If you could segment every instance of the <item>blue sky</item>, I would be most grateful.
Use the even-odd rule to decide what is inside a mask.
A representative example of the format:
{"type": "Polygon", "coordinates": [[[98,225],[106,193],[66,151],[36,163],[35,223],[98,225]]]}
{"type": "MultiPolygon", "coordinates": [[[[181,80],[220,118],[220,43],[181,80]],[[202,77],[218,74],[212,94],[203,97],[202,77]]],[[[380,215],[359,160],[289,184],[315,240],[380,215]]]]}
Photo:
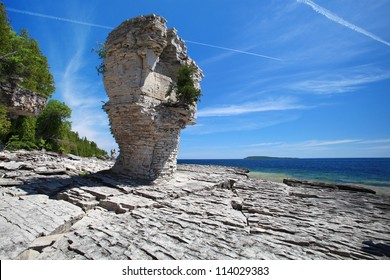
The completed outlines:
{"type": "Polygon", "coordinates": [[[182,38],[187,41],[188,53],[203,70],[205,77],[201,84],[204,96],[198,106],[197,125],[182,130],[179,158],[241,158],[251,155],[306,157],[390,157],[390,17],[390,1],[348,0],[277,0],[190,0],[97,0],[93,1],[71,0],[63,1],[41,0],[4,0],[14,30],[26,28],[39,43],[43,52],[48,58],[57,88],[53,98],[66,102],[73,110],[72,128],[107,150],[117,146],[109,131],[108,118],[100,106],[108,100],[101,78],[94,67],[101,62],[91,50],[99,42],[104,42],[111,28],[117,26],[125,19],[152,13],[161,15],[168,20],[168,27],[175,27],[182,38]]]}

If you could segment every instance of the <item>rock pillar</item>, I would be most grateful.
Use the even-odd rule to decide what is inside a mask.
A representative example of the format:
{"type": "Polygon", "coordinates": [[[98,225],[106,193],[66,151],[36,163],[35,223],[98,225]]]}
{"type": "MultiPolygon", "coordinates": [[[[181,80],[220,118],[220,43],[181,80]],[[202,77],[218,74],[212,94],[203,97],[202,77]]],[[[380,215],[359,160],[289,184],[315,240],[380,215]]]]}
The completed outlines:
{"type": "Polygon", "coordinates": [[[166,96],[170,85],[175,82],[176,70],[183,64],[192,65],[197,69],[194,76],[195,86],[199,88],[199,83],[203,76],[201,71],[192,59],[188,57],[183,40],[178,36],[175,29],[167,30],[165,18],[154,15],[149,15],[127,20],[110,33],[105,43],[106,55],[104,60],[105,72],[103,77],[105,88],[110,100],[103,106],[109,117],[112,132],[120,148],[120,154],[112,171],[125,174],[136,179],[154,180],[160,177],[171,176],[175,171],[179,142],[180,130],[193,121],[196,110],[196,105],[184,106],[174,102],[175,96],[166,96]]]}

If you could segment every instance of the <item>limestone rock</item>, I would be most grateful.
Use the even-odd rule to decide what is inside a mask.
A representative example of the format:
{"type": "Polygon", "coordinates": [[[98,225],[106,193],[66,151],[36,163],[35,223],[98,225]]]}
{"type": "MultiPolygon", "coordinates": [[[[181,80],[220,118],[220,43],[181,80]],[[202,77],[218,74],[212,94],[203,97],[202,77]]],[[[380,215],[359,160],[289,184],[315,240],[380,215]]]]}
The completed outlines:
{"type": "Polygon", "coordinates": [[[297,186],[304,185],[310,187],[326,188],[343,190],[348,191],[358,192],[371,193],[375,194],[376,193],[374,190],[355,185],[345,184],[330,183],[311,181],[295,179],[287,178],[289,179],[284,179],[283,182],[284,183],[290,186],[297,186]]]}
{"type": "Polygon", "coordinates": [[[345,191],[339,189],[301,184],[292,186],[247,177],[246,171],[238,168],[215,166],[179,165],[176,174],[169,178],[161,178],[152,182],[132,180],[125,176],[106,171],[113,163],[93,159],[62,157],[54,153],[17,151],[13,153],[5,152],[0,153],[1,162],[24,162],[24,167],[9,170],[0,164],[0,172],[5,179],[9,176],[23,183],[19,185],[0,186],[0,259],[61,259],[66,260],[107,259],[139,259],[143,260],[156,259],[321,259],[390,259],[390,197],[369,193],[345,191]],[[83,173],[85,164],[100,172],[79,176],[68,169],[64,175],[38,174],[34,172],[39,166],[47,169],[62,168],[66,164],[83,173]]]}
{"type": "Polygon", "coordinates": [[[9,83],[0,82],[0,103],[2,103],[8,107],[8,110],[11,116],[31,116],[38,115],[43,109],[45,107],[47,98],[40,95],[29,90],[24,89],[9,83]]]}
{"type": "Polygon", "coordinates": [[[10,179],[2,178],[0,178],[0,186],[11,186],[22,185],[23,183],[22,181],[10,179]]]}
{"type": "Polygon", "coordinates": [[[120,154],[113,168],[114,172],[123,173],[136,179],[154,180],[159,177],[172,176],[176,169],[176,162],[179,142],[180,130],[193,121],[197,105],[189,106],[174,106],[167,101],[174,96],[166,96],[170,84],[175,81],[175,74],[180,65],[186,64],[194,66],[196,70],[194,79],[198,88],[203,75],[201,71],[192,59],[188,57],[183,40],[179,37],[174,29],[167,29],[166,20],[159,16],[150,15],[139,17],[125,21],[110,33],[105,44],[107,53],[104,61],[105,71],[103,79],[106,91],[109,97],[109,101],[104,107],[110,119],[111,131],[120,147],[120,154]]]}
{"type": "Polygon", "coordinates": [[[0,221],[1,227],[0,242],[1,246],[0,255],[0,259],[10,259],[15,258],[25,250],[26,250],[30,243],[40,236],[44,236],[63,231],[83,216],[83,211],[78,207],[64,201],[50,200],[46,195],[33,195],[31,196],[24,196],[23,199],[9,197],[5,200],[3,196],[0,202],[0,221]]]}

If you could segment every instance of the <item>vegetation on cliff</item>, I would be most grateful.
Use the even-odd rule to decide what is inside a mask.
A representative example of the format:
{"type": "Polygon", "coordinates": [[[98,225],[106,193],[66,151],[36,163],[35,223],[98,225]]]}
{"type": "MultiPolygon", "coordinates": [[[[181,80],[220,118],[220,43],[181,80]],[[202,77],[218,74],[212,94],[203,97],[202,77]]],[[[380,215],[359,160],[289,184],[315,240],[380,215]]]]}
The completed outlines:
{"type": "MultiPolygon", "coordinates": [[[[0,103],[0,143],[5,143],[5,147],[10,150],[25,149],[30,150],[43,148],[54,151],[61,151],[74,154],[81,156],[96,156],[107,155],[106,151],[99,149],[95,143],[79,136],[78,133],[71,131],[71,109],[64,103],[52,99],[48,103],[39,116],[20,116],[15,119],[8,119],[8,108],[0,103]]],[[[10,24],[4,5],[0,1],[0,82],[5,82],[15,84],[19,87],[25,88],[48,98],[55,90],[53,77],[49,70],[47,58],[43,55],[36,40],[30,38],[27,30],[23,30],[18,34],[14,32],[10,24]]]]}
{"type": "Polygon", "coordinates": [[[27,30],[23,30],[18,34],[11,28],[9,21],[4,5],[0,1],[0,62],[0,81],[5,81],[18,84],[17,85],[29,90],[33,91],[46,97],[49,97],[55,90],[53,77],[49,70],[47,58],[42,54],[37,41],[30,37],[27,30]]]}
{"type": "Polygon", "coordinates": [[[202,95],[200,89],[195,88],[194,75],[197,69],[193,66],[184,64],[179,67],[176,73],[176,83],[171,83],[171,84],[166,95],[170,96],[173,91],[175,92],[176,96],[177,103],[185,105],[196,105],[202,95]]]}
{"type": "Polygon", "coordinates": [[[107,52],[104,43],[97,43],[97,48],[92,48],[92,51],[98,54],[99,59],[101,59],[101,63],[97,66],[96,65],[96,69],[98,73],[98,75],[104,75],[105,69],[104,60],[106,56],[107,52]]]}
{"type": "Polygon", "coordinates": [[[4,105],[0,104],[0,141],[8,134],[10,130],[11,124],[10,120],[7,117],[7,109],[4,105]]]}

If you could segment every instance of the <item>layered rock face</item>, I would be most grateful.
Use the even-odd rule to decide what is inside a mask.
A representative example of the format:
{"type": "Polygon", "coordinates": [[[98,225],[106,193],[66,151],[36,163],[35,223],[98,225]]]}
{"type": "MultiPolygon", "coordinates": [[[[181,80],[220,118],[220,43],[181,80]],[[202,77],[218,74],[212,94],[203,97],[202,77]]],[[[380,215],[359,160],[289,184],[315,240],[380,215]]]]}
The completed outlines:
{"type": "Polygon", "coordinates": [[[197,106],[181,106],[167,100],[175,100],[174,94],[167,96],[170,84],[175,82],[176,70],[183,64],[192,65],[197,69],[194,76],[195,86],[199,88],[199,83],[203,76],[201,71],[194,61],[188,57],[183,40],[178,36],[175,29],[167,30],[165,18],[154,15],[149,15],[128,20],[124,22],[110,33],[105,44],[106,48],[104,83],[106,91],[109,97],[109,101],[104,107],[110,119],[111,131],[120,147],[120,154],[113,168],[114,172],[123,173],[133,178],[141,179],[154,180],[159,177],[170,176],[175,172],[180,132],[185,126],[192,123],[197,106]]]}
{"type": "Polygon", "coordinates": [[[8,109],[9,113],[11,117],[24,116],[31,116],[38,115],[42,111],[46,104],[47,98],[40,95],[29,90],[24,89],[10,83],[0,82],[0,103],[5,105],[8,109]]]}

